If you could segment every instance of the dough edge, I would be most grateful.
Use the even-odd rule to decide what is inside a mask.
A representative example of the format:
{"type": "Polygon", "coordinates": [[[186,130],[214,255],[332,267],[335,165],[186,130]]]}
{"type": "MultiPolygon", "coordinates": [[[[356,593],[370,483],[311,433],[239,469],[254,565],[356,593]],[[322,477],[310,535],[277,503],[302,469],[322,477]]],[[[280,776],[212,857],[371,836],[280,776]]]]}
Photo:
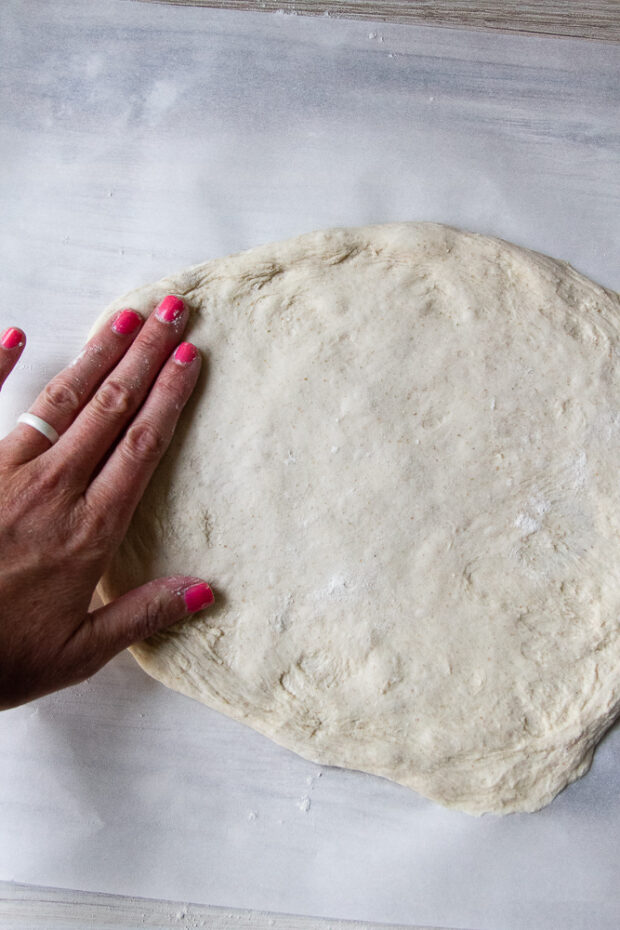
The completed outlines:
{"type": "MultiPolygon", "coordinates": [[[[383,243],[384,248],[393,249],[395,241],[410,249],[412,238],[429,234],[441,237],[449,244],[452,236],[495,244],[503,250],[527,256],[545,274],[562,276],[607,297],[616,308],[620,297],[613,291],[595,283],[578,272],[568,263],[497,237],[466,231],[444,224],[424,222],[401,222],[355,227],[336,227],[307,233],[195,264],[181,271],[168,274],[157,281],[131,290],[110,303],[100,315],[91,329],[89,338],[120,309],[129,305],[148,314],[167,293],[177,294],[191,302],[193,292],[207,282],[213,273],[223,276],[230,270],[237,275],[245,269],[254,272],[262,266],[267,276],[274,274],[279,249],[286,246],[291,264],[306,259],[308,255],[323,253],[327,245],[330,254],[329,261],[337,264],[356,250],[383,243]]],[[[560,746],[555,738],[539,749],[546,755],[557,753],[572,761],[566,762],[554,773],[552,765],[527,798],[504,799],[500,806],[477,797],[468,800],[460,796],[454,801],[442,794],[437,793],[425,779],[398,777],[397,782],[442,805],[472,814],[526,812],[536,811],[548,804],[562,789],[585,774],[590,767],[596,745],[620,713],[620,699],[615,697],[612,686],[608,689],[609,713],[592,720],[586,728],[574,727],[560,746]]],[[[233,705],[214,693],[207,698],[185,680],[171,674],[162,655],[148,641],[131,646],[129,651],[147,674],[186,696],[196,699],[263,734],[276,743],[317,764],[351,768],[395,781],[394,774],[379,768],[361,768],[329,757],[254,718],[248,723],[250,712],[239,705],[233,705]]],[[[116,595],[104,576],[97,589],[105,604],[116,595]]]]}

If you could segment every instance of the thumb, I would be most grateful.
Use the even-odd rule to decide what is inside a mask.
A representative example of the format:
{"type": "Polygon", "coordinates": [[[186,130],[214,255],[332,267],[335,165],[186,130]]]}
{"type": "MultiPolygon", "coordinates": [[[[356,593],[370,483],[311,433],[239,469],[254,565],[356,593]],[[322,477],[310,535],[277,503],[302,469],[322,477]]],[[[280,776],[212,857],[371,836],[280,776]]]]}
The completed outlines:
{"type": "Polygon", "coordinates": [[[173,576],[154,580],[128,592],[106,605],[90,613],[87,623],[90,628],[91,650],[94,646],[102,665],[119,652],[136,642],[140,641],[214,603],[213,591],[206,582],[191,576],[173,576]]]}

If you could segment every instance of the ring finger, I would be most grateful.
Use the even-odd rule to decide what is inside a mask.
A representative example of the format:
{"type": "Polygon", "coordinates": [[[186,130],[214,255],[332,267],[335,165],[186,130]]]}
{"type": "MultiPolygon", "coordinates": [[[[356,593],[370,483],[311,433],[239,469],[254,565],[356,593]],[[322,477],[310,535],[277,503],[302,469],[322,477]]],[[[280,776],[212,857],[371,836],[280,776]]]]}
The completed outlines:
{"type": "MultiPolygon", "coordinates": [[[[68,366],[49,382],[30,407],[28,413],[48,424],[59,436],[69,427],[94,390],[129,347],[143,322],[142,316],[132,309],[125,309],[116,314],[86,345],[75,361],[68,366]]],[[[23,463],[49,450],[53,441],[29,423],[19,423],[7,438],[17,464],[23,463]]]]}

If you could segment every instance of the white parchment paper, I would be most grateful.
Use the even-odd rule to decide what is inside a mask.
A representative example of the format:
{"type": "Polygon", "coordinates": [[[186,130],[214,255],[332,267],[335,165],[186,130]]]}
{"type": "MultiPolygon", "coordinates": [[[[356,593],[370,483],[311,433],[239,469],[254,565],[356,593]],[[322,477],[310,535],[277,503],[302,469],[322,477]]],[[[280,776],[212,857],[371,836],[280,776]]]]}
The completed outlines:
{"type": "MultiPolygon", "coordinates": [[[[0,12],[2,259],[3,291],[0,325],[20,324],[28,331],[29,347],[0,398],[0,432],[5,432],[51,374],[77,354],[95,314],[118,293],[194,262],[320,227],[409,219],[441,221],[499,236],[562,258],[607,286],[620,288],[620,158],[618,121],[620,46],[272,15],[232,13],[113,0],[87,4],[74,0],[4,0],[0,12]]],[[[448,811],[380,778],[310,765],[248,729],[154,683],[124,654],[87,683],[0,716],[0,879],[304,914],[489,930],[610,930],[620,925],[620,731],[617,727],[598,749],[592,771],[539,814],[478,819],[448,811]]]]}

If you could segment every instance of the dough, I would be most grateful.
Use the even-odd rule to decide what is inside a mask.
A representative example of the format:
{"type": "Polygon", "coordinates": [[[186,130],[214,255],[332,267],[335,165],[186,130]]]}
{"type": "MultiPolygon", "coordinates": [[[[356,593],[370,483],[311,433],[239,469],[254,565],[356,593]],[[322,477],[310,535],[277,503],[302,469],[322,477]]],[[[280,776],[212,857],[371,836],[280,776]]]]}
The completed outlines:
{"type": "Polygon", "coordinates": [[[620,299],[562,263],[507,243],[433,224],[397,224],[318,232],[196,266],[127,295],[107,309],[104,318],[128,304],[148,313],[168,291],[184,296],[194,310],[189,336],[205,352],[204,378],[100,588],[106,600],[161,574],[194,573],[213,582],[217,606],[131,649],[141,666],[157,680],[252,727],[308,759],[385,776],[447,806],[475,813],[537,810],[588,769],[595,744],[617,716],[620,705],[620,373],[618,354],[620,299]]]}

